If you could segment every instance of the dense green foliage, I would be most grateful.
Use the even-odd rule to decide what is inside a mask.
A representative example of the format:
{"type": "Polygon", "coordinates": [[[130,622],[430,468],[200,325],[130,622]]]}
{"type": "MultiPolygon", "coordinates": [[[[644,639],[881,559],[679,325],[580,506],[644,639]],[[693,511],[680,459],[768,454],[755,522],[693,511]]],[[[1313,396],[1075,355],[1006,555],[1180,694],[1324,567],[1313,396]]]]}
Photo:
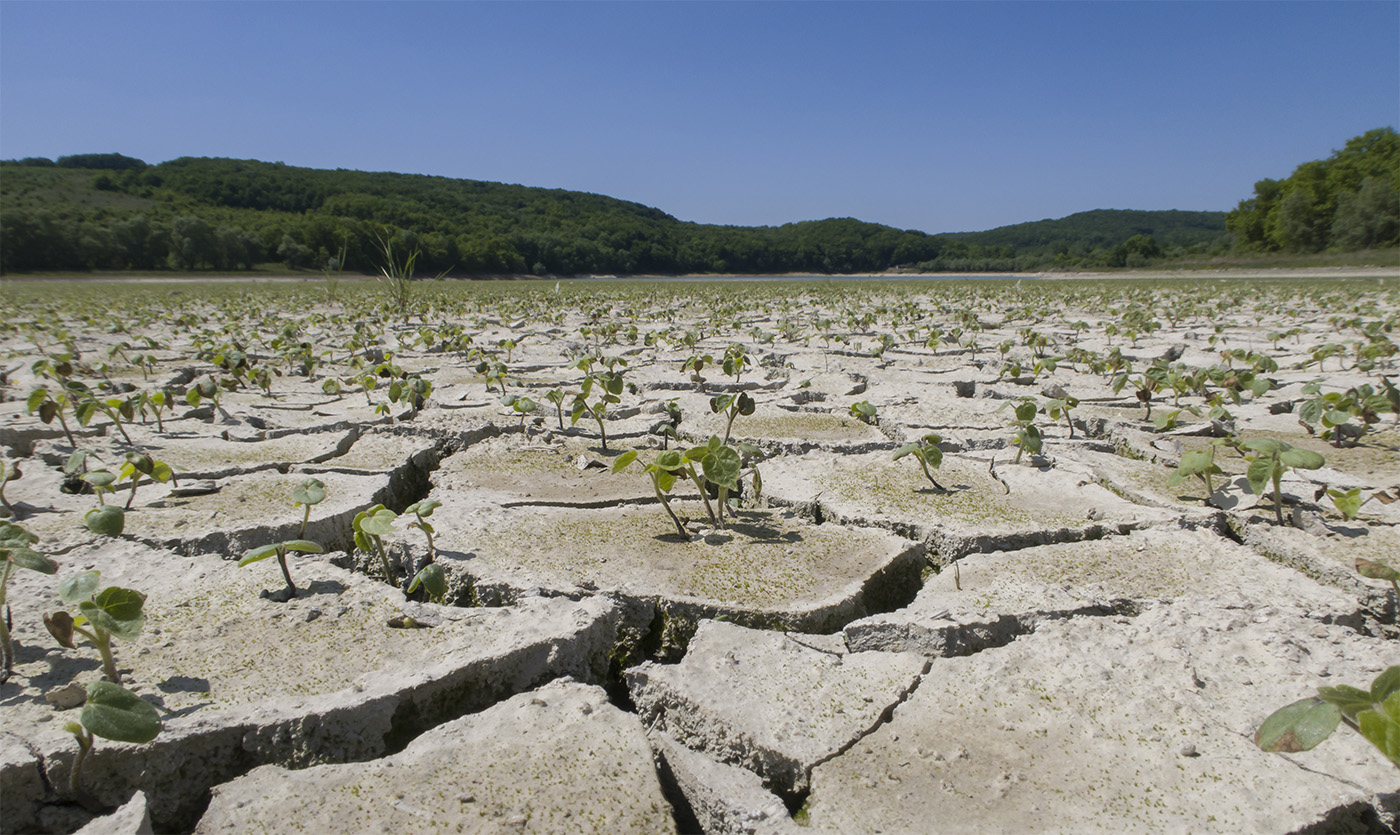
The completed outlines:
{"type": "Polygon", "coordinates": [[[1008,271],[1056,268],[1146,267],[1153,259],[1217,251],[1229,246],[1222,212],[1178,211],[1093,210],[1054,220],[1049,219],[1007,226],[983,232],[948,234],[938,259],[918,265],[931,271],[1008,271]]]}
{"type": "Polygon", "coordinates": [[[293,270],[379,272],[383,239],[402,252],[422,251],[416,265],[423,274],[485,275],[496,274],[854,273],[906,268],[943,272],[986,272],[1135,267],[1181,258],[1240,251],[1341,251],[1394,246],[1400,239],[1400,139],[1387,127],[1353,139],[1329,160],[1306,163],[1285,181],[1265,180],[1256,185],[1256,196],[1228,214],[1213,212],[1100,210],[971,233],[932,235],[842,217],[760,228],[686,223],[652,207],[595,194],[420,175],[312,169],[248,160],[183,158],[156,165],[114,153],[0,162],[0,272],[115,270],[233,271],[275,262],[293,270]]]}
{"type": "Polygon", "coordinates": [[[133,166],[115,154],[63,158],[57,166],[33,159],[0,166],[5,246],[0,264],[5,272],[63,269],[237,269],[275,260],[295,269],[323,269],[344,249],[347,268],[371,274],[378,269],[378,238],[387,234],[400,250],[422,249],[419,268],[425,273],[484,274],[525,273],[529,274],[735,272],[872,272],[937,256],[938,238],[846,218],[756,228],[685,223],[654,208],[593,194],[428,176],[311,169],[253,161],[184,158],[153,166],[133,166]],[[73,159],[92,161],[94,167],[79,169],[68,164],[73,159]]]}
{"type": "Polygon", "coordinates": [[[1241,249],[1260,251],[1317,252],[1329,249],[1345,251],[1393,246],[1400,242],[1400,137],[1393,128],[1380,128],[1354,138],[1327,159],[1303,163],[1285,180],[1264,179],[1255,184],[1253,198],[1241,201],[1225,220],[1241,249]]]}

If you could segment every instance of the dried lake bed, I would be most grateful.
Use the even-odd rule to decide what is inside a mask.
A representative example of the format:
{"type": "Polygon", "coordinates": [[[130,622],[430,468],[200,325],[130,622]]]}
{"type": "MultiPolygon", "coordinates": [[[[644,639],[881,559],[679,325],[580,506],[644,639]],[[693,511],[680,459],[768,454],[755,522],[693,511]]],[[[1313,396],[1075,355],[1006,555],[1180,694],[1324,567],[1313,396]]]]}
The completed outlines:
{"type": "Polygon", "coordinates": [[[1254,744],[1255,729],[1273,710],[1339,683],[1362,687],[1400,659],[1393,584],[1358,572],[1357,559],[1400,567],[1400,394],[1394,389],[1400,277],[1375,275],[1101,280],[414,283],[402,309],[375,283],[308,281],[253,285],[0,283],[10,318],[0,326],[0,437],[8,511],[57,571],[14,569],[7,579],[14,670],[1,686],[0,831],[135,831],[830,832],[1372,831],[1395,827],[1400,771],[1346,727],[1309,752],[1268,754],[1254,744]],[[156,709],[161,731],[142,745],[97,737],[72,786],[85,689],[105,675],[91,642],[60,646],[44,616],[79,610],[72,586],[95,569],[100,583],[144,594],[140,614],[111,645],[122,686],[156,709]],[[288,551],[289,593],[275,557],[239,566],[244,554],[294,540],[324,552],[288,551]]]}

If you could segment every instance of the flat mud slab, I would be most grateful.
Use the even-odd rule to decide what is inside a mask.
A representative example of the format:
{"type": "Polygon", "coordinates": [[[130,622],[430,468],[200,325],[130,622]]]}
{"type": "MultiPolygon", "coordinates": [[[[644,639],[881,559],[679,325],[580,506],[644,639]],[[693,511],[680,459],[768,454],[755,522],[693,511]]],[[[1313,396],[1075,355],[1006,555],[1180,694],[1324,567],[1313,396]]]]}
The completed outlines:
{"type": "MultiPolygon", "coordinates": [[[[146,592],[146,626],[134,642],[115,642],[115,655],[127,687],[165,710],[162,735],[145,747],[99,741],[83,769],[83,782],[101,803],[115,806],[144,789],[158,828],[190,826],[211,787],[263,763],[295,767],[381,756],[428,728],[560,676],[602,681],[617,634],[619,607],[602,595],[583,600],[524,598],[511,608],[469,610],[410,603],[395,589],[317,558],[294,559],[290,571],[303,590],[295,600],[281,604],[259,597],[259,591],[283,586],[274,559],[240,569],[232,562],[186,557],[137,545],[106,546],[73,552],[63,559],[62,578],[97,566],[103,583],[146,592]],[[404,615],[429,628],[392,628],[389,621],[404,615]]],[[[6,793],[6,830],[34,830],[52,796],[40,784],[40,774],[53,786],[65,786],[76,745],[61,725],[76,716],[45,700],[76,682],[80,687],[102,676],[94,649],[81,642],[76,650],[58,649],[39,623],[41,612],[58,607],[39,574],[24,571],[11,588],[19,650],[15,674],[3,688],[7,735],[33,754],[7,763],[0,777],[6,793]]]]}
{"type": "Polygon", "coordinates": [[[892,719],[839,757],[814,768],[806,810],[811,830],[826,832],[925,832],[935,820],[939,831],[960,833],[1081,832],[1293,832],[1325,820],[1339,831],[1373,831],[1379,828],[1369,787],[1394,787],[1395,769],[1359,733],[1339,733],[1312,751],[1290,755],[1265,754],[1253,745],[1254,730],[1273,710],[1312,694],[1315,681],[1366,686],[1394,655],[1394,642],[1361,636],[1284,600],[1269,606],[1225,596],[1220,599],[1151,604],[1139,617],[1076,618],[1050,623],[1010,644],[963,658],[936,659],[915,694],[895,709],[892,719]]]}
{"type": "Polygon", "coordinates": [[[418,737],[398,754],[364,763],[322,765],[295,771],[268,765],[215,789],[213,798],[195,833],[292,832],[559,832],[646,835],[676,831],[672,810],[664,798],[645,733],[637,717],[612,707],[602,689],[562,679],[501,702],[488,710],[444,724],[418,737]]]}
{"type": "MultiPolygon", "coordinates": [[[[595,509],[527,505],[478,510],[469,517],[458,511],[460,495],[438,493],[445,503],[435,514],[463,520],[438,539],[439,559],[460,594],[493,595],[509,596],[535,587],[573,595],[610,591],[627,598],[656,600],[670,614],[691,619],[724,615],[737,622],[798,631],[829,632],[858,617],[906,603],[917,590],[924,561],[924,548],[883,530],[813,524],[791,513],[743,511],[725,526],[682,539],[660,506],[595,509]]],[[[680,512],[704,513],[697,503],[681,505],[680,512]]]]}
{"type": "Polygon", "coordinates": [[[645,663],[627,672],[628,689],[644,723],[717,760],[739,765],[759,775],[769,789],[789,795],[806,790],[811,769],[849,747],[881,722],[883,716],[912,690],[927,667],[926,659],[913,653],[849,653],[838,636],[789,635],[753,630],[718,621],[702,621],[682,662],[672,665],[645,663]]]}
{"type": "Polygon", "coordinates": [[[967,655],[1005,644],[1054,621],[1075,617],[1135,614],[1146,601],[1199,596],[1202,587],[1264,605],[1280,599],[1303,605],[1331,621],[1362,629],[1367,621],[1364,606],[1356,597],[1271,562],[1249,548],[1200,530],[1149,529],[1092,541],[1038,546],[1011,552],[969,555],[930,579],[911,604],[897,611],[876,615],[848,624],[843,632],[852,651],[918,652],[934,657],[967,655]]]}
{"type": "Polygon", "coordinates": [[[843,524],[878,525],[924,541],[945,562],[971,553],[1090,538],[1176,520],[1174,512],[1130,503],[1096,484],[1088,471],[1067,466],[1043,467],[1011,465],[1008,460],[996,466],[994,478],[989,459],[947,454],[933,476],[945,490],[934,489],[914,459],[894,461],[890,453],[844,455],[816,452],[799,457],[789,457],[764,464],[765,491],[774,502],[805,509],[806,513],[843,524]]]}

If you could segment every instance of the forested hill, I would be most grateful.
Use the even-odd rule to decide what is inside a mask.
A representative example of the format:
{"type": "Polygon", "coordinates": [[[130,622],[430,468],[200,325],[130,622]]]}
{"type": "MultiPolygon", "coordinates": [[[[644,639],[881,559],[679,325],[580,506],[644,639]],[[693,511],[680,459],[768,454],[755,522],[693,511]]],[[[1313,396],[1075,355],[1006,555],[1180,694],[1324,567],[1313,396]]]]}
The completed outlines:
{"type": "Polygon", "coordinates": [[[30,159],[0,163],[0,208],[4,241],[0,262],[5,272],[68,269],[238,269],[265,262],[282,262],[294,269],[320,269],[344,247],[348,270],[375,272],[378,237],[392,237],[398,250],[421,248],[420,271],[462,274],[620,274],[732,272],[801,272],[834,273],[875,271],[938,257],[940,238],[842,217],[762,228],[685,223],[657,209],[596,194],[419,175],[301,168],[275,163],[227,159],[183,158],[152,166],[116,153],[49,159],[30,159]]]}
{"type": "Polygon", "coordinates": [[[1241,250],[1308,251],[1396,246],[1400,195],[1400,139],[1387,127],[1356,138],[1327,160],[1304,164],[1286,181],[1266,180],[1228,216],[1222,212],[1098,210],[979,232],[934,235],[841,217],[757,228],[683,222],[655,208],[596,194],[421,175],[313,169],[250,160],[182,158],[155,165],[115,153],[0,161],[0,273],[83,270],[197,271],[266,268],[316,271],[340,265],[353,272],[376,272],[380,238],[391,240],[398,252],[420,249],[419,272],[467,275],[499,274],[852,273],[907,267],[936,271],[1015,271],[1147,266],[1160,260],[1241,250]]]}
{"type": "Polygon", "coordinates": [[[987,231],[948,234],[939,257],[925,266],[931,269],[971,270],[1093,266],[1143,266],[1162,256],[1218,251],[1228,247],[1224,212],[1200,211],[1153,211],[1101,209],[1074,214],[1060,219],[1048,219],[995,228],[987,231]]]}

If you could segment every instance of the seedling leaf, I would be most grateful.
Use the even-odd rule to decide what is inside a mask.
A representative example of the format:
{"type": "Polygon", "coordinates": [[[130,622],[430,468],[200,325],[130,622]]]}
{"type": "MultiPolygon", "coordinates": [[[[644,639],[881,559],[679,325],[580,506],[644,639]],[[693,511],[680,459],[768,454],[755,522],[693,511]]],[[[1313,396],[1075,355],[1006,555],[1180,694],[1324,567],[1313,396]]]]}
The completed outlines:
{"type": "Polygon", "coordinates": [[[96,681],[88,686],[86,705],[81,714],[81,723],[92,735],[116,741],[139,744],[149,742],[157,736],[161,729],[160,717],[155,707],[118,685],[105,681],[96,681]]]}
{"type": "Polygon", "coordinates": [[[1341,721],[1342,710],[1335,704],[1316,697],[1310,697],[1284,707],[1269,716],[1256,732],[1255,742],[1262,750],[1278,753],[1292,753],[1309,750],[1317,746],[1333,732],[1341,721]]]}

